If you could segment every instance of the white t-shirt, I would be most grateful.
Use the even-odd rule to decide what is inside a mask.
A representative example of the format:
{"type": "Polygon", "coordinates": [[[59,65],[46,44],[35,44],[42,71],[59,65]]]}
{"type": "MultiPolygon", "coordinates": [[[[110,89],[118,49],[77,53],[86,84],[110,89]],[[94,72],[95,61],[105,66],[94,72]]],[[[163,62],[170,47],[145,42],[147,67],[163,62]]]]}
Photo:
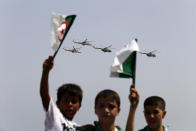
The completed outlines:
{"type": "Polygon", "coordinates": [[[62,113],[60,111],[56,104],[53,101],[51,97],[49,105],[48,110],[46,113],[45,126],[45,131],[76,131],[75,127],[79,126],[79,125],[72,121],[70,121],[64,117],[62,113]]]}

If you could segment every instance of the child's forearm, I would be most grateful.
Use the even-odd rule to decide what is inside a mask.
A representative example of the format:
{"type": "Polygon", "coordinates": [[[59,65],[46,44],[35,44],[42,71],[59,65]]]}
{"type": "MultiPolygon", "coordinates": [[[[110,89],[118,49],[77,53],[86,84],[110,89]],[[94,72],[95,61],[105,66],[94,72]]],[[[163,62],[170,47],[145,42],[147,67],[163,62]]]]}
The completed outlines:
{"type": "Polygon", "coordinates": [[[134,122],[135,116],[136,108],[134,108],[130,106],[130,109],[128,117],[126,126],[126,130],[124,131],[134,131],[134,122]]]}
{"type": "Polygon", "coordinates": [[[40,94],[42,101],[43,106],[46,111],[48,110],[49,103],[50,99],[49,90],[49,81],[48,83],[49,71],[47,70],[43,70],[42,75],[40,86],[40,94]]]}
{"type": "Polygon", "coordinates": [[[130,100],[131,106],[130,104],[130,109],[127,121],[126,127],[126,131],[134,131],[134,126],[135,114],[139,101],[139,94],[135,88],[134,89],[134,85],[132,85],[130,89],[129,102],[130,100]]]}

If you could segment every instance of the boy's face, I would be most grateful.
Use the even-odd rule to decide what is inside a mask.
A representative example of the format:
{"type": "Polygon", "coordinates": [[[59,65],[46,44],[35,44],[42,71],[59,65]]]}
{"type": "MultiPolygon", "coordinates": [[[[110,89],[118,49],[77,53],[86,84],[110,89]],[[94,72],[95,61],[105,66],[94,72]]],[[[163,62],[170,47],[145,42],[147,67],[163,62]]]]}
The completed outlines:
{"type": "Polygon", "coordinates": [[[160,129],[158,128],[162,127],[162,120],[166,114],[166,111],[159,108],[159,106],[146,106],[144,110],[144,113],[146,121],[148,125],[151,129],[160,129]]]}
{"type": "Polygon", "coordinates": [[[110,96],[109,96],[105,98],[100,98],[99,97],[98,102],[95,106],[95,112],[98,117],[99,121],[102,122],[108,123],[108,122],[110,123],[115,121],[115,117],[119,114],[120,110],[120,108],[118,106],[116,101],[110,96]]]}
{"type": "Polygon", "coordinates": [[[79,110],[80,106],[79,98],[78,96],[74,96],[70,95],[67,93],[65,93],[62,97],[58,103],[57,101],[57,105],[64,116],[65,117],[69,120],[72,120],[76,112],[79,110]]]}

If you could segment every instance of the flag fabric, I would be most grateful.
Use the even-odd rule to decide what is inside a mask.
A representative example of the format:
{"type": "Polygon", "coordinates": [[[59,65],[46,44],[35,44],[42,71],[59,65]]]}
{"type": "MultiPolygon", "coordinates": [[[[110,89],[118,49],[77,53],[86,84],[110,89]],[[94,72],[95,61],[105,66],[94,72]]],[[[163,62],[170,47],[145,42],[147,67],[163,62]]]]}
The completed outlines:
{"type": "Polygon", "coordinates": [[[110,76],[113,77],[130,78],[136,79],[133,77],[135,77],[135,73],[136,57],[136,52],[140,50],[139,49],[138,45],[136,41],[136,39],[135,39],[131,41],[132,42],[124,46],[125,47],[121,49],[121,50],[117,52],[115,57],[114,60],[114,61],[111,67],[111,71],[110,76]]]}
{"type": "Polygon", "coordinates": [[[51,48],[55,51],[57,51],[60,47],[64,39],[72,24],[76,16],[77,15],[70,15],[68,16],[60,14],[54,13],[52,15],[51,31],[51,48]]]}

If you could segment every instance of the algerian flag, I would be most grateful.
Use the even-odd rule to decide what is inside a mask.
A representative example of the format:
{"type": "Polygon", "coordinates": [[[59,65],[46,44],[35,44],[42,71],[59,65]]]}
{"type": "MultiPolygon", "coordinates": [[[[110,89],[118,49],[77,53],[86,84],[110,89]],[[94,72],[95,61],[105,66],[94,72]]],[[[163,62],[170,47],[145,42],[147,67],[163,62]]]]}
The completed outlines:
{"type": "Polygon", "coordinates": [[[135,39],[131,41],[132,42],[124,46],[125,47],[121,49],[121,50],[117,52],[115,57],[114,60],[114,61],[111,67],[111,72],[110,76],[113,77],[130,78],[136,79],[133,77],[135,77],[135,73],[136,59],[136,52],[139,51],[139,48],[137,43],[135,39]]]}
{"type": "Polygon", "coordinates": [[[72,24],[76,16],[77,15],[71,15],[67,16],[55,13],[53,13],[52,16],[51,31],[51,47],[54,51],[58,51],[58,50],[60,47],[64,39],[72,24]]]}

